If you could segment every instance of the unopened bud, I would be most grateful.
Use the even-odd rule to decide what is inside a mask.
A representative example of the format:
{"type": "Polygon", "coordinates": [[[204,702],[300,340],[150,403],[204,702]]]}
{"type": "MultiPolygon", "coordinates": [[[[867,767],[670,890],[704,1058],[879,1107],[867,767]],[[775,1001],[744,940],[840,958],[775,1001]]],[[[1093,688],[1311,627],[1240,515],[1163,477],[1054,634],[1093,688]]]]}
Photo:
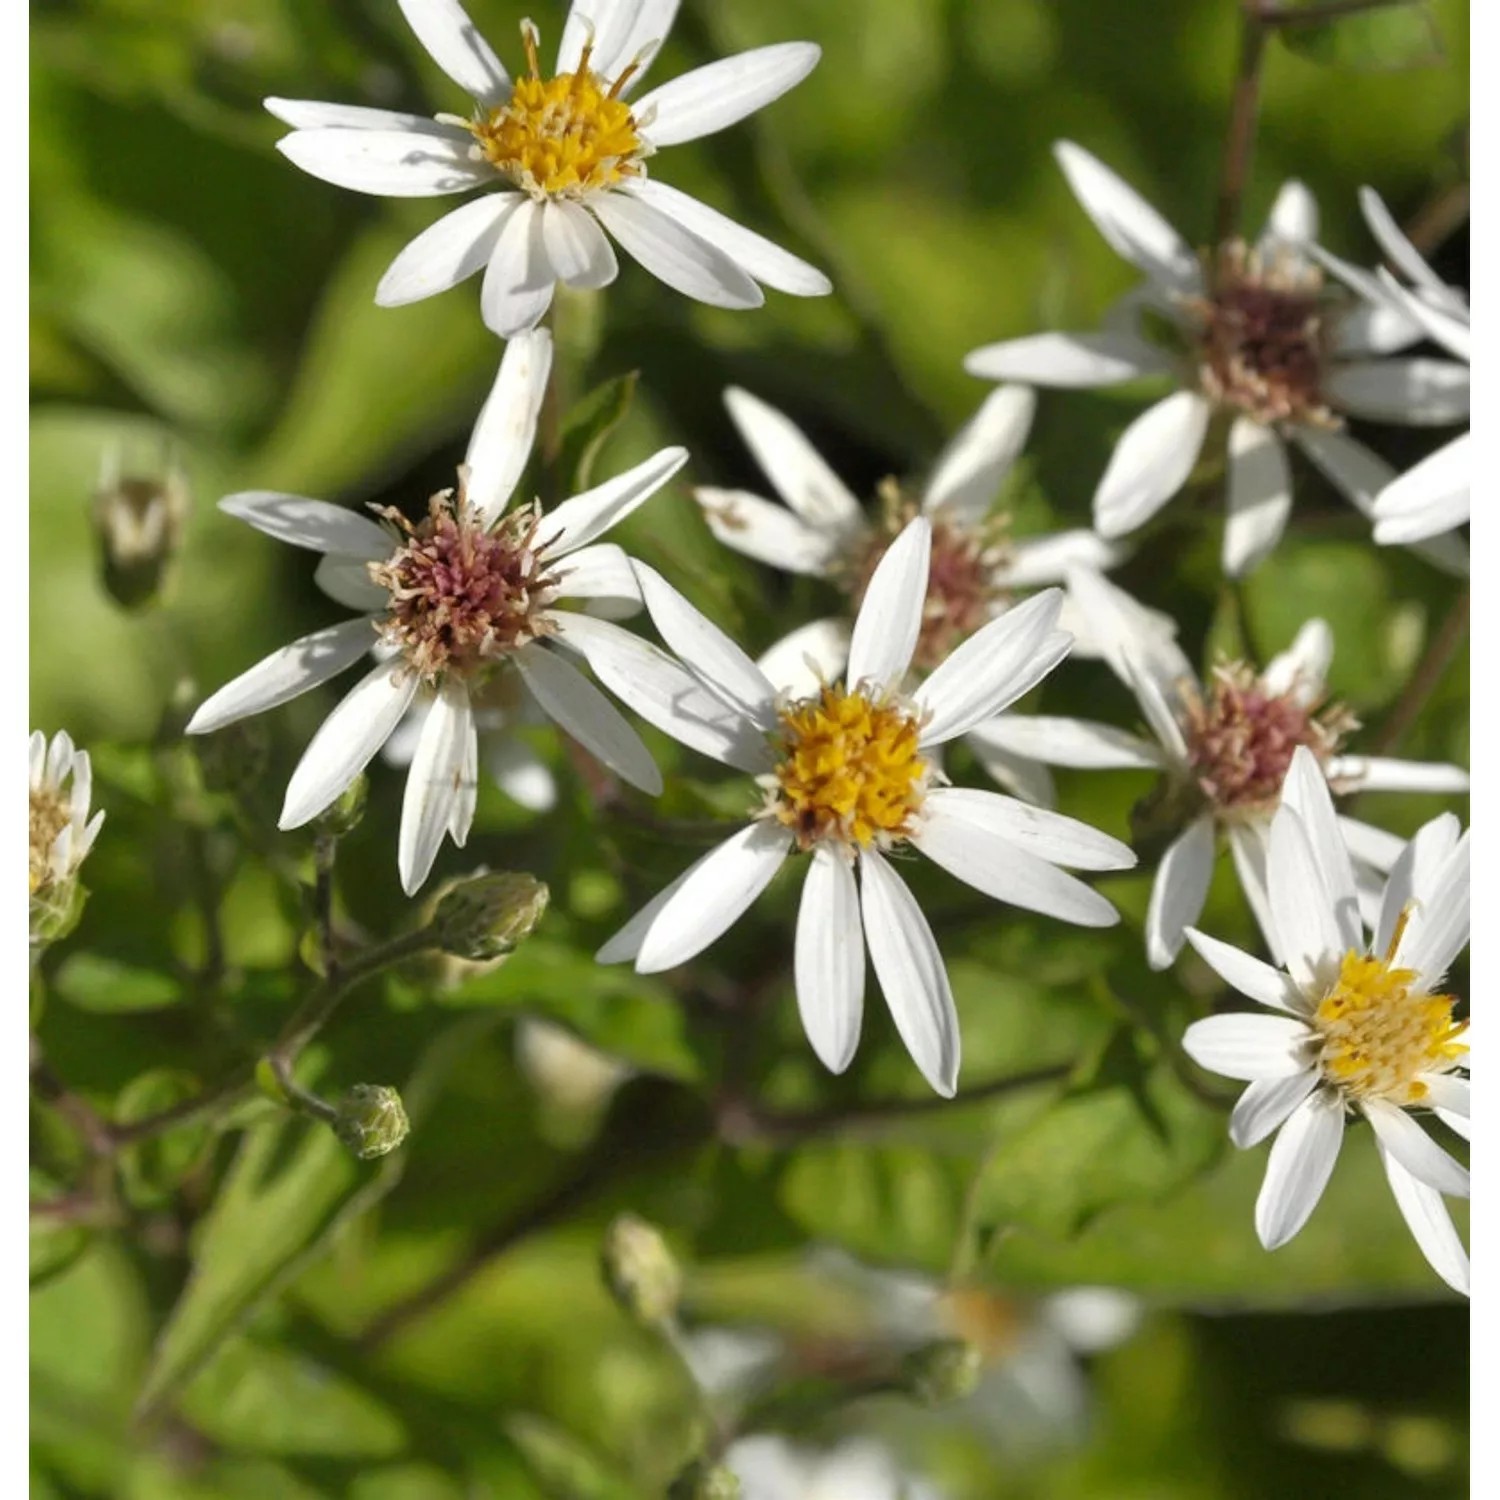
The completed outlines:
{"type": "Polygon", "coordinates": [[[45,884],[32,891],[29,902],[29,946],[34,959],[43,949],[67,936],[76,926],[81,916],[88,893],[75,875],[45,884]]]}
{"type": "Polygon", "coordinates": [[[95,493],[94,520],[105,589],[124,609],[137,609],[150,604],[160,593],[180,545],[183,529],[191,504],[191,496],[185,474],[175,459],[169,459],[162,477],[123,476],[119,447],[111,447],[102,456],[99,482],[95,493]]]}
{"type": "Polygon", "coordinates": [[[683,1470],[671,1484],[668,1491],[668,1500],[740,1500],[742,1490],[739,1478],[726,1466],[699,1459],[683,1470]]]}
{"type": "Polygon", "coordinates": [[[606,1230],[601,1265],[606,1282],[615,1299],[632,1317],[653,1328],[666,1323],[675,1315],[682,1289],[681,1270],[659,1231],[648,1222],[630,1213],[618,1216],[606,1230]]]}
{"type": "Polygon", "coordinates": [[[963,1340],[951,1339],[932,1342],[910,1352],[902,1362],[902,1383],[911,1394],[926,1406],[936,1407],[962,1400],[973,1393],[979,1383],[983,1362],[981,1352],[975,1345],[963,1340]]]}
{"type": "Polygon", "coordinates": [[[209,791],[244,797],[258,784],[268,766],[270,751],[270,734],[263,718],[251,718],[236,722],[211,734],[196,738],[193,743],[204,786],[209,791]]]}
{"type": "Polygon", "coordinates": [[[476,875],[453,884],[436,902],[432,922],[438,946],[445,954],[468,961],[488,961],[508,955],[536,928],[547,908],[550,891],[545,883],[522,871],[476,875]]]}
{"type": "Polygon", "coordinates": [[[340,795],[315,821],[315,826],[319,832],[335,838],[343,838],[355,829],[364,815],[368,790],[368,778],[362,771],[340,795]]]}
{"type": "Polygon", "coordinates": [[[397,1089],[388,1086],[356,1084],[338,1100],[333,1128],[339,1141],[361,1160],[370,1160],[385,1156],[402,1144],[409,1132],[409,1122],[397,1089]]]}

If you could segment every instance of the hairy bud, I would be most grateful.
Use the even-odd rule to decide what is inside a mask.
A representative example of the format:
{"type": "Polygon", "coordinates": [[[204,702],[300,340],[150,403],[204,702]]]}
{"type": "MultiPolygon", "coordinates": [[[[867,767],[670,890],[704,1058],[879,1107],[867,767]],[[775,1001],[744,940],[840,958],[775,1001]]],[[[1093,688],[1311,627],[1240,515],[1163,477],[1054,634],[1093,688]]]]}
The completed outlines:
{"type": "Polygon", "coordinates": [[[453,884],[436,902],[432,919],[439,948],[446,954],[464,960],[480,962],[500,958],[510,953],[535,930],[547,908],[550,893],[547,885],[524,871],[477,875],[453,884]]]}
{"type": "Polygon", "coordinates": [[[693,1462],[679,1474],[669,1487],[667,1500],[740,1500],[742,1489],[738,1478],[728,1467],[701,1459],[693,1462]]]}
{"type": "Polygon", "coordinates": [[[29,947],[34,958],[51,944],[65,938],[77,926],[88,894],[75,875],[40,888],[31,893],[29,903],[29,947]]]}
{"type": "Polygon", "coordinates": [[[387,1155],[401,1145],[409,1133],[409,1122],[397,1090],[389,1086],[356,1084],[338,1100],[333,1128],[340,1142],[361,1160],[371,1160],[387,1155]]]}
{"type": "Polygon", "coordinates": [[[964,1340],[949,1339],[932,1342],[910,1352],[902,1362],[901,1376],[904,1387],[925,1406],[937,1407],[961,1400],[972,1394],[977,1387],[982,1370],[982,1354],[976,1346],[964,1340]]]}
{"type": "Polygon", "coordinates": [[[602,1255],[602,1268],[606,1283],[619,1305],[641,1323],[654,1327],[668,1322],[676,1312],[682,1289],[681,1270],[659,1231],[645,1220],[628,1213],[616,1217],[606,1232],[602,1255]]]}
{"type": "Polygon", "coordinates": [[[159,596],[179,547],[192,500],[186,476],[174,457],[167,460],[162,477],[125,476],[121,472],[120,448],[112,446],[102,456],[99,482],[95,493],[94,522],[105,588],[121,607],[135,609],[149,605],[159,596]]]}

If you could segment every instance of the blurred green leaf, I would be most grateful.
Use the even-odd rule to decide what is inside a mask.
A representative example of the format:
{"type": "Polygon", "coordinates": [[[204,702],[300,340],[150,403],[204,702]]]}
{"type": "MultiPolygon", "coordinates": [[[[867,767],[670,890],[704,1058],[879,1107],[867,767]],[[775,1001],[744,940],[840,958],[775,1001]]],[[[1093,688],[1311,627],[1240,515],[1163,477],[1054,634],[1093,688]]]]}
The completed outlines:
{"type": "Polygon", "coordinates": [[[65,958],[54,977],[52,987],[54,993],[79,1009],[96,1013],[130,1013],[159,1010],[180,1003],[185,997],[185,991],[176,979],[162,972],[133,967],[96,953],[74,953],[65,958]]]}
{"type": "MultiPolygon", "coordinates": [[[[190,1122],[127,1148],[120,1157],[128,1197],[137,1206],[156,1204],[166,1199],[200,1158],[209,1138],[210,1128],[205,1121],[190,1122]]],[[[115,1121],[122,1125],[147,1119],[199,1094],[202,1087],[194,1077],[178,1070],[156,1069],[136,1077],[121,1092],[115,1104],[115,1121]]]]}
{"type": "Polygon", "coordinates": [[[556,1500],[644,1500],[644,1493],[614,1471],[582,1439],[533,1414],[515,1414],[505,1424],[505,1430],[524,1455],[547,1495],[556,1500]]]}
{"type": "Polygon", "coordinates": [[[568,494],[577,494],[591,487],[596,464],[607,442],[629,415],[639,377],[639,371],[632,371],[603,382],[580,399],[564,416],[556,471],[567,477],[568,494]]]}
{"type": "MultiPolygon", "coordinates": [[[[1439,65],[1446,59],[1441,38],[1427,0],[1401,0],[1388,6],[1321,23],[1277,27],[1277,32],[1288,49],[1315,63],[1358,72],[1384,72],[1439,65]]],[[[1314,8],[1318,0],[1306,0],[1314,8]]]]}

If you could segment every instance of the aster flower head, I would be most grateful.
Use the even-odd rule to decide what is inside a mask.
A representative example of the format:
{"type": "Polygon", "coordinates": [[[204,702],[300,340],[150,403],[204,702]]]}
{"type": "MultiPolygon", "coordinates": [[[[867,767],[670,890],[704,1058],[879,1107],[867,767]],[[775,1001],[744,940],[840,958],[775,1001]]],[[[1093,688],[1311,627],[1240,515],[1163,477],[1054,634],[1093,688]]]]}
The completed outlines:
{"type": "Polygon", "coordinates": [[[619,547],[596,540],[647,499],[686,461],[686,450],[672,447],[543,515],[534,505],[505,510],[529,454],[551,358],[550,334],[539,330],[512,340],[475,429],[458,487],[431,498],[426,515],[415,522],[385,510],[382,523],[321,501],[269,491],[229,496],[220,507],[273,537],[323,554],[314,579],[329,596],[361,614],[283,647],[211,696],[188,723],[188,733],[206,733],[289,700],[339,674],[373,649],[378,662],[323,723],[292,776],[279,823],[284,830],[302,826],[329,807],[390,738],[422,693],[428,706],[411,754],[397,853],[403,887],[410,895],[424,883],[445,833],[462,847],[474,816],[478,763],[476,709],[498,677],[510,676],[548,717],[624,780],[654,795],[661,790],[660,774],[634,729],[557,647],[566,643],[567,600],[615,600],[636,590],[629,562],[619,547]]]}
{"type": "Polygon", "coordinates": [[[929,925],[889,858],[909,844],[957,877],[996,899],[1085,925],[1112,925],[1119,917],[1108,901],[1058,867],[1127,868],[1135,858],[1123,844],[1077,822],[989,792],[948,787],[933,764],[933,751],[1031,689],[1067,654],[1072,638],[1055,627],[1062,591],[1047,590],[983,627],[908,695],[902,690],[921,630],[931,551],[931,524],[922,516],[910,522],[875,569],[853,628],[845,676],[802,698],[782,694],[751,659],[650,568],[635,564],[646,606],[674,658],[607,624],[574,618],[567,627],[599,677],[643,717],[682,742],[758,778],[763,800],[745,827],[696,863],[630,920],[599,952],[601,962],[633,960],[639,972],[658,972],[687,961],[725,933],[794,853],[810,856],[795,936],[795,985],[804,1027],[819,1059],[835,1073],[847,1068],[859,1043],[867,947],[901,1037],[928,1082],[942,1095],[954,1094],[959,1066],[959,1026],[944,966],[929,925]]]}
{"type": "Polygon", "coordinates": [[[79,905],[76,872],[91,849],[106,815],[101,809],[90,816],[92,782],[90,757],[86,751],[78,750],[67,733],[61,730],[49,741],[42,731],[33,731],[29,743],[29,862],[30,940],[35,947],[62,935],[76,917],[79,905]]]}
{"type": "MultiPolygon", "coordinates": [[[[1220,832],[1225,836],[1246,897],[1273,949],[1276,941],[1266,890],[1266,839],[1293,756],[1306,750],[1335,795],[1372,791],[1465,792],[1470,776],[1461,767],[1347,753],[1345,740],[1359,725],[1347,709],[1328,699],[1326,683],[1335,643],[1326,621],[1306,621],[1291,646],[1259,670],[1244,662],[1221,662],[1203,683],[1174,639],[1150,627],[1134,600],[1101,575],[1078,572],[1071,579],[1071,596],[1099,639],[1110,642],[1105,661],[1136,695],[1150,738],[1092,721],[1034,715],[1004,714],[978,727],[973,736],[997,750],[1055,765],[1086,769],[1156,768],[1166,774],[1149,804],[1150,816],[1172,832],[1153,883],[1146,924],[1147,955],[1154,968],[1167,968],[1180,953],[1186,928],[1196,921],[1206,901],[1220,832]]],[[[1340,818],[1354,856],[1366,905],[1378,901],[1378,874],[1389,869],[1402,848],[1401,840],[1361,820],[1340,818]]]]}
{"type": "Polygon", "coordinates": [[[1255,1213],[1257,1234],[1268,1250],[1290,1241],[1311,1215],[1333,1170],[1347,1120],[1359,1114],[1370,1124],[1394,1197],[1425,1257],[1447,1284],[1468,1294],[1469,1263],[1441,1197],[1469,1195],[1469,1173],[1413,1119],[1413,1111],[1428,1112],[1465,1137],[1469,1135],[1468,1022],[1456,1018],[1454,997],[1441,991],[1447,971],[1470,939],[1469,838],[1449,813],[1425,825],[1398,858],[1384,887],[1371,942],[1366,941],[1349,849],[1342,835],[1325,778],[1310,751],[1297,750],[1268,839],[1268,891],[1279,969],[1193,929],[1187,936],[1200,955],[1229,985],[1275,1014],[1220,1014],[1192,1024],[1183,1038],[1186,1051],[1205,1068],[1249,1083],[1230,1117],[1234,1144],[1247,1149],[1277,1131],[1255,1213]]]}
{"type": "Polygon", "coordinates": [[[575,0],[568,13],[551,78],[543,76],[538,30],[529,20],[521,23],[526,72],[514,79],[456,0],[397,0],[408,23],[440,69],[473,101],[472,114],[425,117],[362,107],[272,98],[265,107],[294,129],[278,146],[300,168],[335,185],[381,196],[422,197],[485,190],[426,230],[401,252],[378,284],[376,302],[390,307],[426,298],[484,270],[481,303],[485,324],[505,339],[536,325],[549,307],[557,281],[579,289],[598,289],[614,281],[618,268],[610,237],[664,283],[700,301],[731,308],[754,308],[764,301],[761,284],[801,297],[827,294],[831,283],[816,269],[706,205],[649,175],[648,161],[658,149],[713,134],[766,106],[808,75],[820,57],[819,47],[802,41],[762,47],[708,64],[632,98],[676,17],[677,0],[575,0]]]}
{"type": "MultiPolygon", "coordinates": [[[[986,346],[968,355],[966,369],[987,378],[1069,388],[1111,385],[1145,376],[1168,375],[1180,387],[1131,423],[1122,435],[1094,495],[1094,525],[1103,537],[1122,537],[1143,525],[1186,485],[1213,430],[1227,432],[1226,522],[1221,560],[1226,574],[1241,576],[1269,555],[1284,530],[1292,506],[1289,439],[1366,515],[1372,508],[1383,462],[1341,430],[1346,416],[1417,426],[1444,425],[1468,415],[1468,369],[1449,360],[1383,357],[1416,341],[1421,331],[1386,297],[1356,286],[1352,296],[1325,280],[1319,260],[1317,206],[1304,185],[1290,180],[1281,189],[1261,238],[1253,245],[1231,240],[1200,260],[1171,226],[1127,184],[1084,149],[1064,140],[1053,148],[1070,186],[1110,246],[1145,273],[1146,282],[1121,300],[1099,333],[1047,333],[986,346]]],[[[1466,550],[1458,537],[1426,544],[1434,558],[1453,570],[1465,566],[1466,550]]]]}

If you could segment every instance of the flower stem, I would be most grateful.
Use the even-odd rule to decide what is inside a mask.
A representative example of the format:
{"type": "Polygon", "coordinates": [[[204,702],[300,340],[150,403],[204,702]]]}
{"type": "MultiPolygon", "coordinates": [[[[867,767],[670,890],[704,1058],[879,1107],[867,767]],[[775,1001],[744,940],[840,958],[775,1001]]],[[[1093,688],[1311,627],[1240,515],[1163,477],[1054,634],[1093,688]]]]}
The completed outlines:
{"type": "Polygon", "coordinates": [[[1467,585],[1460,590],[1451,607],[1389,715],[1371,743],[1370,754],[1384,754],[1395,748],[1415,724],[1432,693],[1437,687],[1468,628],[1470,592],[1467,585]]]}
{"type": "Polygon", "coordinates": [[[1242,0],[1240,54],[1234,89],[1215,221],[1214,242],[1220,245],[1235,238],[1239,231],[1243,197],[1248,180],[1256,132],[1264,57],[1268,28],[1265,9],[1259,0],[1242,0]]]}

